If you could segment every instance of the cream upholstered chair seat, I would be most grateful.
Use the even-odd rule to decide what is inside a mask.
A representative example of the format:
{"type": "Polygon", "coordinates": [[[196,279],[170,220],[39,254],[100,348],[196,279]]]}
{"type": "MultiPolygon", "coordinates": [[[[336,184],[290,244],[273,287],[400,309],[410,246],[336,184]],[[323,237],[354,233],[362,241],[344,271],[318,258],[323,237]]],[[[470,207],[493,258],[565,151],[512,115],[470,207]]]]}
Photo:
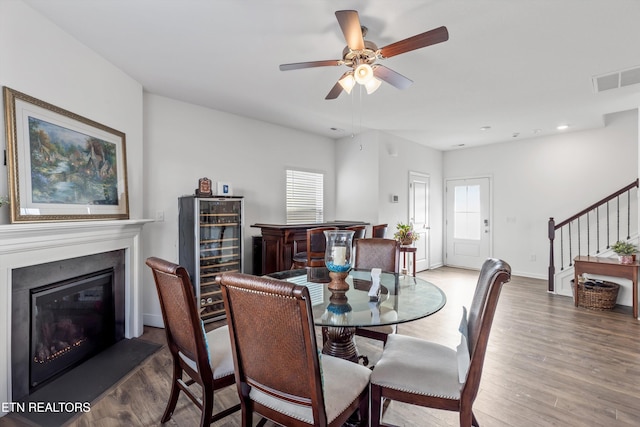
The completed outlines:
{"type": "MultiPolygon", "coordinates": [[[[207,345],[209,360],[214,379],[221,378],[230,375],[234,375],[234,365],[229,335],[228,326],[225,325],[205,333],[207,343],[212,342],[216,345],[207,345]]],[[[197,362],[187,357],[183,352],[178,352],[180,358],[195,371],[197,371],[197,362]]]]}
{"type": "MultiPolygon", "coordinates": [[[[327,420],[329,424],[346,410],[358,397],[362,389],[368,387],[371,370],[365,367],[343,359],[322,354],[320,361],[323,383],[323,391],[327,420]]],[[[299,405],[285,400],[276,398],[265,393],[254,387],[251,390],[249,395],[252,400],[272,409],[309,424],[314,424],[312,409],[308,406],[299,405]]]]}
{"type": "MultiPolygon", "coordinates": [[[[385,322],[396,322],[398,318],[397,311],[387,307],[382,307],[380,311],[379,316],[380,321],[385,322]]],[[[380,334],[388,335],[391,334],[395,334],[398,326],[394,323],[390,325],[374,326],[365,327],[368,330],[380,334]]]]}
{"type": "Polygon", "coordinates": [[[371,381],[386,388],[410,392],[416,394],[444,397],[450,399],[459,399],[462,385],[459,381],[459,376],[456,350],[436,343],[429,342],[409,336],[395,334],[388,337],[383,356],[376,365],[372,375],[371,381]]]}

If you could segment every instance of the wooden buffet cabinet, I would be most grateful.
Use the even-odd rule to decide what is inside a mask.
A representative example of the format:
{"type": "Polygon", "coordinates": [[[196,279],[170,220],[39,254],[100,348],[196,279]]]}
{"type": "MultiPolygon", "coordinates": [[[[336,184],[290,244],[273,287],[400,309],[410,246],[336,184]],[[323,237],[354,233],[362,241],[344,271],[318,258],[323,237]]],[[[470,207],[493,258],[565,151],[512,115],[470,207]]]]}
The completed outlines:
{"type": "Polygon", "coordinates": [[[368,223],[356,221],[332,221],[332,222],[308,224],[282,225],[276,224],[254,224],[250,227],[261,228],[262,244],[262,269],[261,273],[263,275],[290,269],[292,264],[292,258],[295,253],[306,251],[306,233],[308,229],[319,227],[334,226],[342,229],[348,227],[356,225],[368,225],[368,223]]]}

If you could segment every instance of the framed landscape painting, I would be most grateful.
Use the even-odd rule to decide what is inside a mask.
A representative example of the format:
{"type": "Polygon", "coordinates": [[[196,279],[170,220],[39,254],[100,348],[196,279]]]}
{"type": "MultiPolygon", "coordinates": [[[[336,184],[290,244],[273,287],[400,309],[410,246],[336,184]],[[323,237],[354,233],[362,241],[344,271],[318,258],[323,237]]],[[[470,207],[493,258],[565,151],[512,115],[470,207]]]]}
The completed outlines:
{"type": "Polygon", "coordinates": [[[66,221],[121,219],[129,219],[126,167],[125,134],[88,119],[4,86],[5,118],[8,154],[11,222],[66,221]]]}

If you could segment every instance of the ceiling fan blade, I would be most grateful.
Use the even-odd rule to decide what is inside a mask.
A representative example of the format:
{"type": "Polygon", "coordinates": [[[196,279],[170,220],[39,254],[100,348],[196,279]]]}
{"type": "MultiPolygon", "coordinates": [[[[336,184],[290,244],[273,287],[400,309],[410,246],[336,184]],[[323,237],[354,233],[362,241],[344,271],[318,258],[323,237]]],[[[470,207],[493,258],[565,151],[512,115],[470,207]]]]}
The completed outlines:
{"type": "Polygon", "coordinates": [[[443,26],[391,44],[380,49],[380,53],[382,57],[387,58],[410,51],[447,41],[449,37],[447,28],[443,26]]]}
{"type": "Polygon", "coordinates": [[[285,71],[292,70],[308,68],[328,66],[337,66],[343,64],[342,60],[324,60],[320,61],[316,61],[296,63],[285,64],[281,64],[279,67],[281,71],[285,71]]]}
{"type": "Polygon", "coordinates": [[[325,100],[328,100],[335,99],[342,93],[343,89],[339,82],[339,80],[333,87],[330,91],[325,98],[325,100]]]}
{"type": "Polygon", "coordinates": [[[398,73],[382,65],[374,65],[373,70],[374,76],[386,82],[399,89],[405,89],[409,87],[413,82],[413,81],[398,73]]]}
{"type": "Polygon", "coordinates": [[[362,50],[365,48],[360,21],[359,19],[358,12],[354,10],[343,10],[334,12],[344,35],[348,47],[352,50],[362,50]]]}

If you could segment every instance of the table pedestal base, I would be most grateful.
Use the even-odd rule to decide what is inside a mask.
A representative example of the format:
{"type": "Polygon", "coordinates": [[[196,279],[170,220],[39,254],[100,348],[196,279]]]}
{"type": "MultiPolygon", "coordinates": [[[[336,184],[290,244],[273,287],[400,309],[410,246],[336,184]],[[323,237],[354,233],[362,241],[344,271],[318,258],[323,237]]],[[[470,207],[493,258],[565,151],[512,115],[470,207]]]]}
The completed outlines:
{"type": "Polygon", "coordinates": [[[363,359],[363,364],[368,366],[368,358],[365,356],[359,356],[358,353],[354,338],[355,332],[355,327],[323,327],[324,343],[322,353],[325,354],[358,363],[359,359],[363,359]]]}

